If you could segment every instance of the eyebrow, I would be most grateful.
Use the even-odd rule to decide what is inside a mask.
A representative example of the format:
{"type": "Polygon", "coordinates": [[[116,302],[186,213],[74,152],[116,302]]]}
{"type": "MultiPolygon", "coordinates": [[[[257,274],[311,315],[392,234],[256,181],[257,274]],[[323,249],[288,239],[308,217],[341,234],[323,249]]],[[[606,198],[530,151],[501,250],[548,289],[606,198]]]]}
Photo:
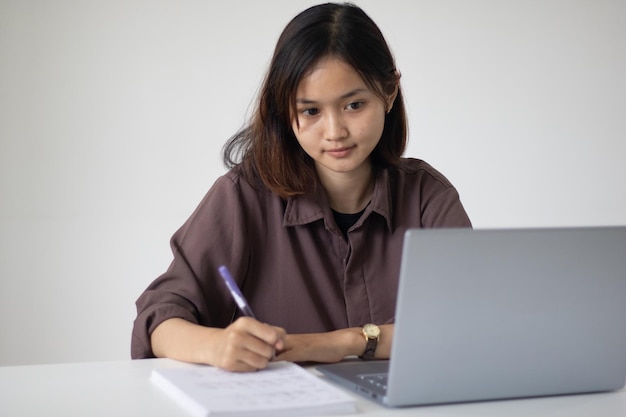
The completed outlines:
{"type": "MultiPolygon", "coordinates": [[[[342,100],[349,98],[358,94],[361,93],[369,91],[368,89],[364,88],[358,88],[356,89],[344,94],[337,99],[342,100]]],[[[309,100],[305,98],[296,98],[296,103],[299,104],[313,104],[317,103],[317,102],[313,100],[309,100]]]]}

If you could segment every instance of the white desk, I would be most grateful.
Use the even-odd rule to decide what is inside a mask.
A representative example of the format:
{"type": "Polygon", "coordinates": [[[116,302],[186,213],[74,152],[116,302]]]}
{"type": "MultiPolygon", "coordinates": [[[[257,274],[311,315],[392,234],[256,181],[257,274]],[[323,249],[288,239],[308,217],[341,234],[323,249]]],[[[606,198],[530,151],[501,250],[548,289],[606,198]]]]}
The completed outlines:
{"type": "MultiPolygon", "coordinates": [[[[165,359],[148,360],[0,367],[0,416],[7,417],[37,416],[58,417],[93,417],[97,416],[134,417],[184,417],[189,416],[183,409],[149,381],[151,369],[158,367],[179,367],[194,366],[165,359]]],[[[520,416],[547,417],[622,417],[626,416],[626,390],[611,393],[531,399],[397,409],[389,409],[375,404],[354,394],[358,401],[357,405],[359,413],[354,416],[374,416],[471,417],[520,416]]]]}

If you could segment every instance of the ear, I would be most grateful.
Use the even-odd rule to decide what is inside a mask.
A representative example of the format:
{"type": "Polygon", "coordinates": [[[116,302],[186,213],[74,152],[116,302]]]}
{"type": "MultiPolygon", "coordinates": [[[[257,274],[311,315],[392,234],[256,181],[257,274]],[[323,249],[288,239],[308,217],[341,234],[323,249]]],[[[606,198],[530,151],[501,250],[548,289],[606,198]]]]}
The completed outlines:
{"type": "Polygon", "coordinates": [[[396,77],[395,76],[396,80],[393,87],[393,91],[387,96],[386,103],[386,113],[388,114],[392,110],[394,102],[397,97],[399,90],[399,86],[400,74],[397,70],[395,73],[396,77]]]}

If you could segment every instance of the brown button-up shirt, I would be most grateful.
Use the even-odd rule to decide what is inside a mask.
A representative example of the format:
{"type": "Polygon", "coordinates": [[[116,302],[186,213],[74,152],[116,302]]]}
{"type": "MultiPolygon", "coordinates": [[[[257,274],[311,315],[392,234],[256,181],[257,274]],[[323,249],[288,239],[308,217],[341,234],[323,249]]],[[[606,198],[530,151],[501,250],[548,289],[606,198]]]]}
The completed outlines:
{"type": "Polygon", "coordinates": [[[402,169],[390,168],[378,172],[372,200],[359,220],[343,235],[336,225],[325,192],[319,187],[307,194],[285,200],[261,187],[251,187],[236,167],[217,180],[192,215],[170,240],[174,258],[168,270],[151,284],[136,302],[138,314],[134,323],[131,352],[133,358],[153,357],[150,340],[151,332],[164,320],[176,317],[211,327],[226,327],[239,315],[235,302],[220,278],[218,266],[228,266],[259,321],[285,328],[288,333],[323,332],[362,325],[368,322],[380,324],[393,323],[400,262],[404,233],[408,228],[471,227],[470,221],[460,201],[456,190],[443,175],[422,160],[404,159],[402,169]]]}

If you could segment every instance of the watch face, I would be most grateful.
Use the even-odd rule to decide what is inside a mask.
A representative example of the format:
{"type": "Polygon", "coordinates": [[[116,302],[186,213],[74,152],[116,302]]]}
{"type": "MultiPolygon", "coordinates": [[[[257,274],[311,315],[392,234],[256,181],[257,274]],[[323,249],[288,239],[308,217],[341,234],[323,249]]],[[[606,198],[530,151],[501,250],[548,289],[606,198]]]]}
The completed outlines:
{"type": "Polygon", "coordinates": [[[379,336],[380,330],[378,326],[373,324],[367,324],[363,327],[363,331],[366,336],[372,338],[378,338],[379,336]]]}

